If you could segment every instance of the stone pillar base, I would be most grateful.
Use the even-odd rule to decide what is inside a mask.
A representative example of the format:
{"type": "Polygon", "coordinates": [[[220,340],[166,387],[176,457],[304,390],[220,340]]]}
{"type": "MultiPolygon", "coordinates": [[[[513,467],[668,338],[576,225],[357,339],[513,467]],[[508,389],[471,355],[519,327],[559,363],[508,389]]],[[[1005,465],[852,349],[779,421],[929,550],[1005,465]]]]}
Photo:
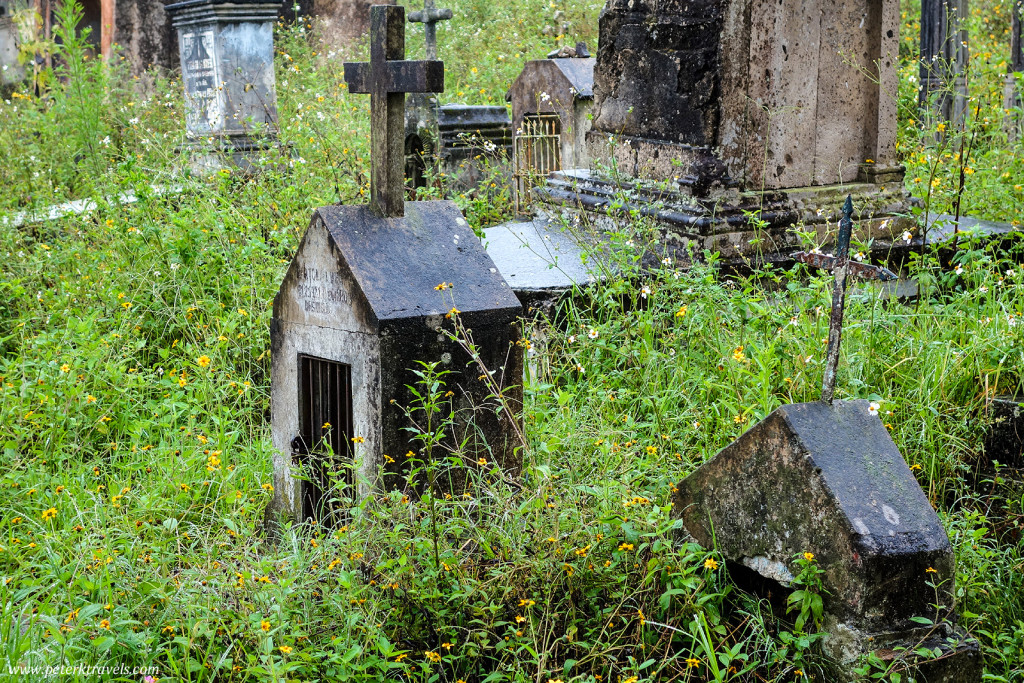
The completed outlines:
{"type": "Polygon", "coordinates": [[[705,249],[718,253],[728,262],[785,261],[790,253],[808,247],[798,232],[812,233],[816,245],[827,247],[834,240],[840,209],[847,194],[852,194],[855,211],[855,240],[874,240],[873,248],[883,252],[903,240],[904,232],[916,233],[918,226],[910,214],[910,197],[902,187],[902,169],[877,168],[870,176],[879,181],[891,178],[893,182],[861,182],[842,185],[816,186],[759,192],[744,192],[734,188],[717,186],[704,197],[695,196],[688,176],[659,183],[631,178],[616,178],[583,169],[568,170],[551,174],[546,185],[535,189],[535,197],[553,209],[587,218],[599,228],[610,227],[634,215],[649,216],[662,226],[664,243],[671,249],[682,251],[693,246],[699,252],[705,249]]]}
{"type": "MultiPolygon", "coordinates": [[[[223,136],[189,141],[178,150],[188,157],[187,166],[194,174],[201,175],[210,174],[226,169],[246,175],[254,175],[266,168],[266,164],[260,161],[261,157],[270,150],[283,147],[275,136],[256,138],[245,136],[223,136]]],[[[282,152],[280,156],[288,156],[291,152],[282,152]]]]}

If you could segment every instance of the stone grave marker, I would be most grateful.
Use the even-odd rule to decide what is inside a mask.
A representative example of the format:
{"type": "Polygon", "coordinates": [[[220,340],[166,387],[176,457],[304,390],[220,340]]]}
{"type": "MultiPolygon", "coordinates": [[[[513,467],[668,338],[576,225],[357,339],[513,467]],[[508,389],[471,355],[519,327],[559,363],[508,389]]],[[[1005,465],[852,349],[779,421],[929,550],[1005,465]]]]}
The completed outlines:
{"type": "Polygon", "coordinates": [[[260,151],[275,143],[278,119],[274,67],[273,27],[281,7],[280,2],[209,0],[185,0],[166,7],[178,32],[181,64],[186,100],[186,129],[194,152],[192,165],[200,169],[221,167],[218,156],[207,150],[219,150],[230,156],[235,164],[245,170],[252,170],[254,158],[260,151]]]}
{"type": "Polygon", "coordinates": [[[790,227],[799,223],[825,237],[829,215],[849,192],[857,201],[862,234],[883,245],[918,227],[905,216],[910,208],[895,147],[899,4],[897,0],[805,0],[781,3],[774,0],[710,0],[647,2],[608,0],[599,19],[599,39],[594,76],[593,124],[587,138],[590,167],[558,174],[537,194],[550,203],[589,212],[594,222],[611,211],[614,216],[651,215],[664,226],[666,244],[680,250],[692,244],[738,262],[757,257],[771,261],[800,244],[790,227]],[[749,213],[756,212],[763,223],[750,224],[749,213]]]}
{"type": "Polygon", "coordinates": [[[527,204],[534,179],[562,169],[582,168],[588,164],[586,134],[590,129],[593,98],[595,60],[581,42],[576,49],[570,49],[574,56],[528,61],[506,95],[513,109],[515,187],[517,208],[527,204]]]}
{"type": "Polygon", "coordinates": [[[942,120],[957,123],[963,120],[967,103],[966,69],[969,57],[968,38],[966,23],[968,16],[968,0],[923,0],[921,7],[919,102],[921,107],[929,109],[932,115],[942,120]]]}
{"type": "Polygon", "coordinates": [[[275,496],[268,512],[272,518],[328,520],[342,513],[332,498],[341,495],[331,478],[340,477],[350,497],[364,496],[375,487],[405,486],[410,452],[423,457],[404,409],[414,407],[417,362],[438,362],[445,374],[444,417],[449,405],[456,415],[449,441],[461,446],[448,454],[466,464],[446,469],[436,482],[440,488],[461,488],[466,467],[498,468],[510,476],[519,473],[523,360],[519,328],[521,306],[454,203],[448,201],[404,202],[403,149],[405,92],[437,92],[443,88],[443,62],[404,60],[404,7],[387,5],[371,8],[371,62],[344,65],[350,92],[371,94],[372,172],[370,206],[330,206],[317,209],[274,301],[272,324],[272,427],[274,448],[275,496]],[[469,330],[478,360],[447,335],[456,322],[469,330]],[[307,468],[306,481],[294,475],[297,465],[307,468]],[[492,396],[500,389],[506,401],[500,407],[492,396]]]}
{"type": "MultiPolygon", "coordinates": [[[[495,160],[503,153],[509,159],[512,149],[511,121],[505,106],[440,104],[436,93],[410,93],[407,98],[405,150],[406,158],[406,177],[413,188],[426,187],[428,167],[446,177],[455,191],[467,191],[477,188],[484,179],[486,168],[480,161],[484,158],[495,160]]],[[[427,60],[437,60],[437,23],[453,19],[453,10],[436,7],[434,0],[424,0],[424,8],[409,15],[409,22],[423,24],[425,33],[425,51],[427,60]]]]}
{"type": "MultiPolygon", "coordinates": [[[[822,573],[826,654],[838,665],[842,681],[861,680],[852,670],[860,656],[872,650],[884,659],[894,657],[898,648],[939,647],[941,658],[913,663],[926,681],[980,681],[981,663],[977,645],[955,625],[954,556],[943,526],[877,414],[877,409],[864,400],[833,401],[842,329],[846,282],[852,268],[848,253],[853,209],[848,197],[835,256],[829,258],[836,277],[821,401],[781,406],[678,484],[674,506],[687,534],[706,547],[717,547],[729,563],[741,565],[786,587],[798,570],[793,559],[801,553],[812,553],[822,573]],[[929,618],[935,626],[924,626],[913,619],[929,618]]],[[[859,274],[886,279],[889,275],[858,264],[859,274]]]]}

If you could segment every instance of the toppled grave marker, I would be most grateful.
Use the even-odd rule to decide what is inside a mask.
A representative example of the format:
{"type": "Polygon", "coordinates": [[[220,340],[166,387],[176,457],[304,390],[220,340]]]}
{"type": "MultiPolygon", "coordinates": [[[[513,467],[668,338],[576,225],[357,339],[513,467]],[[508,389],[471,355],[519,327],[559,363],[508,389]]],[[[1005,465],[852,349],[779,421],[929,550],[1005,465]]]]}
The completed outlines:
{"type": "Polygon", "coordinates": [[[977,645],[956,628],[954,611],[954,556],[943,526],[872,406],[865,400],[833,401],[840,346],[852,224],[852,203],[847,197],[834,263],[836,280],[821,401],[782,406],[737,439],[679,484],[674,506],[686,532],[704,547],[717,546],[727,560],[787,586],[797,572],[794,557],[811,552],[823,573],[825,653],[836,662],[843,681],[860,680],[853,670],[863,654],[874,652],[884,660],[913,653],[919,646],[938,650],[936,659],[908,662],[928,681],[980,681],[981,663],[977,645]]]}
{"type": "MultiPolygon", "coordinates": [[[[370,206],[330,206],[317,209],[275,299],[271,327],[272,361],[272,420],[275,490],[268,514],[298,521],[313,519],[331,521],[344,514],[342,498],[358,498],[380,484],[377,473],[393,474],[384,485],[405,485],[410,454],[424,458],[404,410],[415,406],[418,361],[439,361],[443,376],[442,418],[456,413],[450,430],[457,434],[458,450],[437,449],[469,466],[516,475],[521,463],[520,447],[523,357],[518,341],[521,306],[454,203],[448,201],[404,202],[403,143],[405,92],[441,90],[444,63],[404,61],[404,7],[387,5],[371,8],[371,62],[344,65],[350,92],[371,94],[372,173],[370,206]],[[476,359],[448,335],[455,322],[471,331],[476,359]],[[296,466],[306,466],[305,481],[294,474],[296,466]],[[497,388],[504,398],[499,407],[493,397],[497,388]]],[[[458,488],[466,468],[454,467],[438,486],[458,488]]]]}

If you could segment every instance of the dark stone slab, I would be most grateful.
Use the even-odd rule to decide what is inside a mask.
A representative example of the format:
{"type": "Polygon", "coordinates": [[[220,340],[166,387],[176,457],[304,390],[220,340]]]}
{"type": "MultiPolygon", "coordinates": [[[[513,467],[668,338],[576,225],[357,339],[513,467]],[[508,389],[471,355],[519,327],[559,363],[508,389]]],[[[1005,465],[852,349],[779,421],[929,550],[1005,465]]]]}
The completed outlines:
{"type": "MultiPolygon", "coordinates": [[[[941,623],[947,615],[936,613],[935,604],[953,605],[954,555],[941,522],[878,417],[870,413],[867,400],[820,402],[781,406],[679,484],[674,507],[686,531],[705,547],[717,547],[730,562],[741,564],[766,577],[787,585],[797,571],[792,559],[799,553],[812,552],[822,571],[827,631],[826,651],[845,666],[868,650],[914,645],[923,633],[913,617],[927,617],[941,623]]],[[[967,680],[978,680],[976,645],[965,644],[943,651],[973,672],[967,680]]],[[[953,624],[948,624],[948,633],[957,638],[953,624]]]]}
{"type": "Polygon", "coordinates": [[[318,209],[313,220],[322,220],[345,259],[347,265],[366,300],[374,325],[400,325],[402,321],[447,313],[435,287],[442,282],[457,283],[457,306],[464,316],[472,317],[476,312],[505,313],[510,321],[520,313],[519,303],[455,204],[448,201],[406,203],[406,216],[399,218],[379,218],[364,206],[331,206],[318,209]]]}

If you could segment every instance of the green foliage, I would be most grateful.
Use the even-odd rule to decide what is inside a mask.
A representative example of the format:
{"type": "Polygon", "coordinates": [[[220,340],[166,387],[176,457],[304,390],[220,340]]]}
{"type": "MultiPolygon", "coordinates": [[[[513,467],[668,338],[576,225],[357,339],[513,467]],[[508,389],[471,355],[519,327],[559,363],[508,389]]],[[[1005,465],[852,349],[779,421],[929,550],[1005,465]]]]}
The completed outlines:
{"type": "MultiPolygon", "coordinates": [[[[526,393],[524,476],[511,482],[490,463],[437,456],[438,436],[453,419],[442,372],[424,358],[409,426],[422,442],[406,485],[362,498],[343,527],[289,526],[274,546],[263,538],[262,517],[272,493],[268,416],[270,303],[314,207],[338,201],[360,202],[368,189],[367,99],[344,92],[340,55],[317,54],[302,25],[277,30],[282,152],[269,151],[259,175],[186,173],[180,82],[159,76],[137,88],[120,66],[93,61],[75,26],[75,5],[64,4],[54,70],[0,104],[0,211],[11,214],[74,199],[95,198],[95,210],[49,222],[0,223],[0,446],[6,466],[0,478],[0,665],[112,662],[155,669],[164,680],[230,680],[617,681],[666,679],[740,681],[828,678],[816,646],[823,603],[816,565],[802,556],[793,562],[792,621],[732,585],[720,554],[681,540],[670,510],[674,484],[776,406],[818,398],[831,283],[800,268],[725,279],[711,254],[686,271],[658,246],[656,227],[637,218],[608,234],[610,248],[586,256],[606,279],[525,331],[532,367],[526,393]],[[465,490],[414,486],[421,475],[437,482],[444,467],[464,473],[465,490]],[[131,204],[102,199],[133,191],[131,204]]],[[[992,478],[997,495],[979,497],[968,476],[980,453],[989,396],[1021,391],[1024,272],[1004,252],[966,234],[950,252],[926,251],[911,267],[928,290],[920,303],[909,308],[869,290],[851,291],[838,396],[871,399],[947,527],[957,554],[956,610],[981,645],[991,680],[1016,680],[1024,657],[1024,591],[1020,537],[1024,502],[992,478]]],[[[452,0],[458,20],[439,30],[451,101],[497,104],[524,61],[583,38],[594,47],[599,2],[452,0]]],[[[1000,137],[993,110],[982,108],[962,210],[997,217],[1019,214],[1020,148],[1000,137]]],[[[952,201],[958,138],[942,143],[910,121],[909,61],[901,83],[901,145],[915,192],[939,178],[931,203],[940,208],[952,201]]],[[[484,192],[455,197],[476,230],[509,212],[508,186],[495,165],[484,192]]],[[[450,192],[438,181],[424,195],[450,192]]]]}

